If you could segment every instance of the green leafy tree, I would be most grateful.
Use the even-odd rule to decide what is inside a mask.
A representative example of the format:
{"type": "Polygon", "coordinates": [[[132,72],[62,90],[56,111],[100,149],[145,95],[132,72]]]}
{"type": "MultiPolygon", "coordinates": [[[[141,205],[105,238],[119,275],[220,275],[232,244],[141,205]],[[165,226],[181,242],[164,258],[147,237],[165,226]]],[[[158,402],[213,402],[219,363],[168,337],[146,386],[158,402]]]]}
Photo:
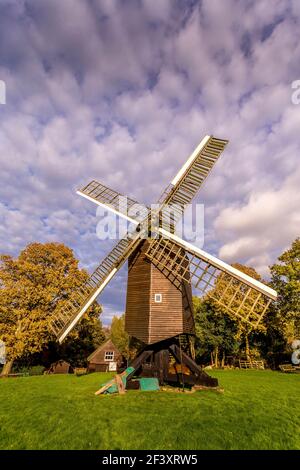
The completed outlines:
{"type": "Polygon", "coordinates": [[[125,329],[125,313],[120,317],[114,316],[111,323],[110,332],[110,337],[112,341],[127,360],[127,361],[133,359],[144,347],[143,343],[137,339],[129,336],[125,329]]]}
{"type": "Polygon", "coordinates": [[[129,336],[125,329],[125,317],[124,313],[121,317],[113,316],[110,329],[110,337],[112,341],[119,350],[127,359],[130,357],[129,350],[129,336]]]}
{"type": "MultiPolygon", "coordinates": [[[[262,333],[267,330],[262,323],[258,332],[252,330],[251,327],[240,318],[228,313],[228,312],[208,295],[201,299],[194,299],[196,331],[197,337],[196,343],[197,347],[197,352],[204,358],[208,351],[211,356],[211,362],[217,367],[220,362],[220,357],[224,359],[228,355],[244,354],[249,361],[255,355],[259,354],[256,343],[260,340],[262,333]]],[[[225,304],[229,303],[234,290],[234,280],[231,290],[225,291],[229,279],[222,277],[216,284],[214,291],[214,296],[218,298],[222,293],[223,297],[222,300],[225,304]]],[[[261,276],[252,268],[235,262],[234,267],[257,280],[262,281],[261,276]]],[[[240,312],[243,315],[243,306],[240,312]]]]}
{"type": "Polygon", "coordinates": [[[71,332],[63,343],[60,345],[55,344],[57,348],[56,351],[56,358],[58,359],[62,358],[69,362],[73,367],[78,366],[86,367],[87,363],[87,357],[100,345],[105,341],[105,336],[99,316],[101,309],[99,305],[95,303],[90,308],[88,315],[83,318],[78,325],[75,332],[71,332]]]}
{"type": "MultiPolygon", "coordinates": [[[[78,263],[71,249],[62,244],[56,243],[32,243],[23,250],[17,258],[6,255],[0,256],[0,338],[6,345],[7,362],[3,369],[2,374],[6,374],[10,372],[14,360],[40,352],[53,338],[50,331],[49,324],[52,316],[60,307],[61,303],[66,302],[72,291],[84,282],[88,276],[87,272],[78,268],[78,263]]],[[[88,323],[91,332],[94,328],[99,329],[99,316],[102,308],[96,303],[88,312],[80,327],[71,334],[69,341],[84,335],[84,331],[88,323]]]]}
{"type": "MultiPolygon", "coordinates": [[[[250,345],[255,342],[255,339],[259,332],[266,332],[263,321],[259,326],[255,332],[250,325],[237,316],[230,315],[237,327],[236,338],[244,349],[243,353],[246,356],[247,360],[251,360],[251,355],[257,355],[256,347],[251,351],[250,345]]],[[[261,282],[263,281],[261,277],[254,268],[238,263],[233,263],[232,266],[242,272],[261,282]]],[[[229,304],[232,293],[230,290],[225,290],[225,294],[222,300],[224,304],[229,304]]],[[[226,286],[226,282],[229,282],[226,279],[221,281],[223,282],[217,283],[215,290],[220,290],[222,294],[226,286]]],[[[217,312],[224,315],[228,315],[227,311],[223,307],[216,303],[215,304],[215,308],[217,312]]],[[[247,314],[247,302],[246,300],[239,313],[245,317],[247,314]]],[[[251,292],[247,300],[252,304],[253,298],[251,300],[251,292]]],[[[238,285],[240,281],[236,281],[238,285]]],[[[233,282],[233,289],[234,287],[234,281],[233,282]]],[[[256,293],[252,294],[256,296],[256,293]]],[[[242,301],[241,297],[240,301],[242,301]]]]}
{"type": "Polygon", "coordinates": [[[282,254],[270,269],[271,271],[271,285],[278,293],[278,301],[271,304],[270,308],[264,319],[264,325],[267,333],[259,337],[261,355],[265,357],[271,367],[275,368],[281,363],[290,361],[291,355],[290,343],[295,339],[300,338],[300,239],[298,238],[292,243],[291,247],[282,254]]]}
{"type": "Polygon", "coordinates": [[[281,332],[287,343],[291,342],[294,338],[299,339],[300,331],[300,238],[298,238],[291,244],[293,245],[278,258],[278,262],[271,266],[272,286],[278,291],[278,301],[275,309],[273,309],[272,326],[281,332]]]}
{"type": "Polygon", "coordinates": [[[195,328],[196,336],[195,345],[196,359],[200,362],[208,362],[217,367],[224,364],[227,355],[235,355],[238,353],[239,343],[236,338],[237,332],[237,326],[234,321],[227,316],[216,310],[215,305],[209,298],[203,299],[194,296],[193,300],[195,319],[195,328]]]}

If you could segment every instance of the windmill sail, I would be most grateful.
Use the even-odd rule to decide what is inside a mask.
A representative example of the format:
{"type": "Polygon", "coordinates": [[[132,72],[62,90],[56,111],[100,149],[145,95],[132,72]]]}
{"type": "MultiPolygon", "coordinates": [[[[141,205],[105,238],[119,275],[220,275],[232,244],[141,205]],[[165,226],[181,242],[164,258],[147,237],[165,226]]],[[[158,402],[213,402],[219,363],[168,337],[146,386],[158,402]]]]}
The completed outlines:
{"type": "MultiPolygon", "coordinates": [[[[176,223],[181,217],[186,205],[189,204],[198,192],[216,162],[227,145],[228,140],[220,139],[213,136],[206,136],[200,143],[185,163],[167,188],[160,197],[159,203],[161,214],[161,222],[163,227],[174,227],[176,223]]],[[[145,220],[149,212],[148,208],[140,204],[136,201],[121,194],[94,180],[77,192],[78,194],[99,205],[111,210],[121,217],[124,217],[132,223],[137,224],[145,220]]]]}
{"type": "Polygon", "coordinates": [[[237,318],[253,328],[257,328],[263,317],[271,301],[277,298],[276,291],[231,266],[212,256],[161,228],[160,233],[164,236],[157,240],[153,240],[150,244],[146,255],[152,263],[166,275],[174,284],[179,286],[179,281],[184,280],[191,283],[196,288],[213,299],[217,304],[233,318],[237,318]]]}
{"type": "Polygon", "coordinates": [[[109,209],[118,215],[127,219],[132,223],[137,224],[146,218],[149,210],[146,206],[140,204],[135,200],[121,194],[94,180],[77,192],[77,194],[105,208],[109,209]]]}
{"type": "Polygon", "coordinates": [[[108,255],[106,256],[86,282],[86,283],[73,292],[71,296],[68,300],[57,312],[51,319],[50,327],[52,332],[57,338],[61,342],[75,326],[90,306],[121,267],[135,248],[140,242],[138,233],[132,236],[129,232],[125,237],[121,239],[108,255]]]}
{"type": "Polygon", "coordinates": [[[192,200],[198,192],[209,174],[214,165],[227,145],[228,141],[211,136],[206,136],[200,143],[169,185],[162,194],[159,201],[162,206],[163,213],[162,224],[164,227],[164,222],[173,225],[181,218],[186,205],[191,203],[192,200]]]}

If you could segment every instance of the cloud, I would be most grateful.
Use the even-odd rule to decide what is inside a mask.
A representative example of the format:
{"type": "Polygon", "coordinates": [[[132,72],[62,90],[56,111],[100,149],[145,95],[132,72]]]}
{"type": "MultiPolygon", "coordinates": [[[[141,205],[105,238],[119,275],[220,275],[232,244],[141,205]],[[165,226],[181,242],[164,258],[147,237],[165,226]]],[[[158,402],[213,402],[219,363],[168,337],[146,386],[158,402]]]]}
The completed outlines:
{"type": "Polygon", "coordinates": [[[298,168],[294,174],[290,175],[278,190],[267,190],[251,195],[249,200],[245,205],[223,209],[215,221],[215,230],[228,240],[219,250],[220,257],[232,263],[237,259],[243,260],[247,264],[255,264],[262,274],[268,274],[268,265],[274,256],[278,256],[282,251],[288,247],[292,240],[299,236],[300,218],[300,194],[299,189],[300,172],[298,168]]]}
{"type": "MultiPolygon", "coordinates": [[[[93,178],[146,204],[154,202],[204,135],[209,133],[231,141],[196,200],[205,203],[206,225],[205,249],[230,261],[248,262],[267,275],[267,266],[299,233],[299,107],[291,103],[291,83],[299,78],[300,42],[300,13],[297,0],[274,0],[271,10],[268,0],[258,2],[231,0],[175,1],[67,0],[63,2],[57,0],[3,0],[0,21],[0,79],[6,82],[7,105],[0,105],[0,150],[1,180],[0,189],[1,251],[15,254],[30,241],[62,241],[73,248],[82,265],[92,270],[113,245],[112,241],[104,242],[96,238],[96,207],[76,195],[75,190],[93,178]]],[[[101,298],[109,315],[124,311],[125,267],[101,298]]]]}

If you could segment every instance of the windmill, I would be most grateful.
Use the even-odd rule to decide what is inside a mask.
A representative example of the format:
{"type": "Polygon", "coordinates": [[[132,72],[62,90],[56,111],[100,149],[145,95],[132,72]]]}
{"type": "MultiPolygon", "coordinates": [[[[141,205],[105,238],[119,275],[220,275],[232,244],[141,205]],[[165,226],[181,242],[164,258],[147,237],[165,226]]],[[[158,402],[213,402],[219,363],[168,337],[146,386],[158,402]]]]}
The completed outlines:
{"type": "Polygon", "coordinates": [[[204,296],[208,296],[232,318],[243,322],[253,329],[258,327],[271,301],[276,300],[277,294],[274,290],[206,252],[178,237],[175,233],[175,226],[182,216],[185,208],[197,193],[229,141],[206,135],[163,193],[155,210],[143,207],[133,215],[131,210],[138,204],[135,200],[126,197],[126,207],[121,194],[93,180],[76,193],[130,221],[131,228],[99,265],[83,286],[76,290],[51,320],[51,328],[59,342],[63,341],[80,320],[86,311],[108,284],[125,262],[128,262],[128,277],[125,320],[125,329],[130,336],[139,340],[144,344],[144,349],[131,363],[132,368],[127,380],[128,387],[132,378],[138,376],[157,377],[160,383],[176,383],[197,384],[212,387],[217,386],[217,380],[212,378],[197,365],[194,359],[193,338],[195,333],[192,298],[192,286],[204,296]]]}

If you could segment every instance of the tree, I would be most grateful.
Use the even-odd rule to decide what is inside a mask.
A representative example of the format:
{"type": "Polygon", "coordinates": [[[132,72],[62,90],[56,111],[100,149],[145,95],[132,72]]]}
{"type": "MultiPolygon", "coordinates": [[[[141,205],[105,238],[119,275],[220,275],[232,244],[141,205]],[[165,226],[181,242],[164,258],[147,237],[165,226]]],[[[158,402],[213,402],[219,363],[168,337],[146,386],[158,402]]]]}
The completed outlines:
{"type": "Polygon", "coordinates": [[[87,364],[87,357],[99,346],[105,341],[105,336],[99,316],[101,312],[101,307],[96,302],[89,308],[89,313],[82,318],[76,329],[72,331],[61,345],[56,344],[57,347],[56,352],[56,359],[63,358],[73,366],[78,366],[85,367],[87,364]]]}
{"type": "Polygon", "coordinates": [[[299,339],[300,331],[300,238],[298,238],[291,244],[293,245],[278,258],[278,262],[271,266],[272,286],[278,293],[278,299],[277,304],[273,312],[273,322],[277,329],[281,331],[286,341],[289,343],[294,339],[299,339]]]}
{"type": "Polygon", "coordinates": [[[143,349],[145,345],[139,340],[137,338],[131,337],[128,334],[125,330],[125,313],[120,317],[114,316],[111,323],[110,332],[110,337],[112,341],[127,360],[131,360],[143,349]]]}
{"type": "MultiPolygon", "coordinates": [[[[244,352],[247,360],[251,360],[250,342],[253,341],[257,332],[253,331],[252,327],[238,316],[230,315],[231,317],[236,323],[237,328],[236,339],[241,341],[244,346],[244,352]]],[[[239,283],[239,281],[233,281],[231,289],[226,290],[226,283],[230,281],[226,278],[221,278],[221,282],[217,282],[215,289],[216,296],[218,297],[218,291],[223,294],[225,288],[225,294],[222,299],[224,304],[229,304],[231,297],[239,283]]],[[[242,302],[244,302],[239,312],[242,317],[247,316],[247,308],[252,305],[256,297],[256,292],[250,293],[246,300],[245,293],[241,289],[235,299],[239,305],[242,302]]],[[[262,282],[261,276],[257,273],[255,269],[249,266],[243,265],[239,263],[233,263],[232,266],[242,272],[261,282],[262,282]]],[[[220,305],[216,303],[215,307],[218,312],[225,315],[229,313],[220,305]]],[[[266,331],[266,330],[262,321],[257,330],[261,332],[266,331]]]]}
{"type": "MultiPolygon", "coordinates": [[[[63,302],[67,301],[72,291],[83,283],[88,277],[87,272],[78,268],[78,263],[71,249],[62,244],[56,243],[32,243],[23,250],[17,258],[6,255],[0,256],[0,339],[5,342],[7,362],[1,374],[7,374],[11,369],[14,360],[39,352],[52,338],[49,326],[52,316],[63,302]]],[[[98,326],[101,308],[97,303],[87,313],[79,329],[71,334],[70,338],[79,338],[88,324],[91,328],[98,326]]]]}
{"type": "Polygon", "coordinates": [[[129,354],[129,336],[125,329],[125,316],[124,313],[121,317],[113,316],[110,329],[110,337],[112,341],[122,354],[128,359],[130,355],[129,354]]]}
{"type": "MultiPolygon", "coordinates": [[[[222,302],[228,305],[236,288],[239,284],[239,281],[232,281],[231,288],[227,289],[229,278],[225,276],[218,277],[214,290],[211,292],[212,296],[208,294],[203,299],[194,299],[196,333],[197,337],[196,344],[198,355],[205,357],[205,352],[209,352],[211,356],[211,363],[218,367],[220,356],[223,360],[227,354],[234,355],[243,350],[247,360],[251,360],[251,356],[255,353],[257,354],[257,350],[252,347],[259,337],[258,333],[253,331],[250,326],[240,318],[227,312],[225,308],[214,300],[218,298],[222,295],[222,302]]],[[[260,275],[256,272],[254,268],[236,263],[232,266],[257,280],[261,281],[260,275]]],[[[247,301],[251,302],[251,294],[249,294],[239,313],[246,315],[247,301]]],[[[241,290],[235,299],[239,304],[244,300],[244,294],[241,290]]],[[[259,332],[265,331],[265,327],[261,325],[259,332]]]]}
{"type": "Polygon", "coordinates": [[[196,359],[199,361],[206,362],[210,361],[213,366],[218,367],[221,359],[221,363],[224,365],[226,355],[234,355],[238,353],[239,344],[236,338],[237,328],[235,322],[226,315],[217,311],[213,302],[208,298],[202,299],[197,297],[193,297],[195,324],[196,339],[195,343],[196,359]]]}

